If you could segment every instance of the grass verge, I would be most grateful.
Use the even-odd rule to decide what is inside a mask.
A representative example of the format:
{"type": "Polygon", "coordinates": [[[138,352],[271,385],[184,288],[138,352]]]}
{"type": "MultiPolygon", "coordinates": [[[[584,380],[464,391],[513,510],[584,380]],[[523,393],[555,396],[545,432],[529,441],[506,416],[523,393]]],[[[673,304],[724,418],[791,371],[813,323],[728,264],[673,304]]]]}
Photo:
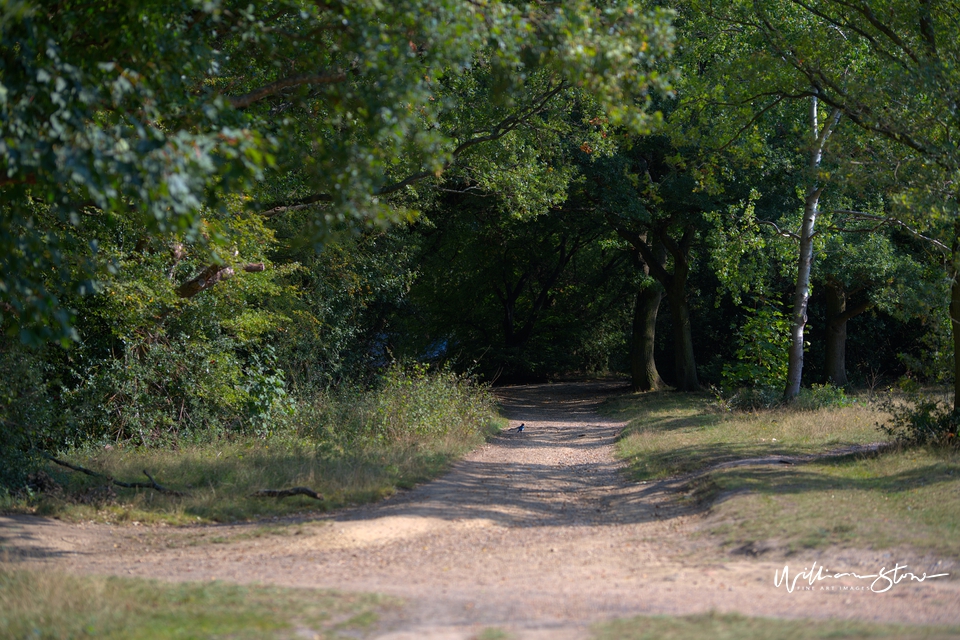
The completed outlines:
{"type": "Polygon", "coordinates": [[[376,595],[258,586],[238,586],[218,582],[169,584],[150,580],[109,577],[80,577],[58,573],[9,568],[0,564],[0,638],[102,638],[106,639],[255,638],[361,638],[374,629],[380,614],[399,605],[397,601],[376,595]]]}
{"type": "Polygon", "coordinates": [[[750,617],[733,614],[719,614],[711,613],[684,617],[644,616],[605,623],[595,626],[593,632],[595,640],[690,640],[706,638],[737,640],[764,640],[771,638],[786,640],[809,640],[831,638],[883,638],[916,639],[955,638],[960,634],[960,627],[923,627],[828,620],[791,620],[750,617]]]}
{"type": "Polygon", "coordinates": [[[377,500],[442,474],[452,462],[505,426],[489,393],[450,374],[407,373],[397,370],[377,390],[341,390],[338,395],[320,395],[300,404],[291,419],[263,435],[233,435],[197,442],[172,441],[165,446],[132,446],[128,441],[63,451],[60,458],[125,482],[146,482],[145,470],[163,486],[183,493],[178,496],[147,489],[123,489],[101,477],[93,477],[50,464],[14,497],[0,493],[0,510],[32,513],[70,520],[182,524],[202,522],[245,521],[309,510],[325,510],[377,500]],[[321,501],[302,495],[282,498],[254,496],[258,491],[286,489],[303,486],[323,496],[321,501]]]}
{"type": "MultiPolygon", "coordinates": [[[[875,549],[911,548],[919,552],[960,558],[960,454],[955,450],[895,449],[879,455],[846,455],[797,464],[774,464],[716,469],[695,477],[682,488],[681,501],[710,509],[711,515],[704,523],[705,530],[733,549],[745,546],[782,548],[788,552],[834,545],[875,549]]],[[[886,416],[868,405],[804,411],[784,409],[745,414],[712,412],[706,395],[661,393],[624,396],[608,403],[604,411],[630,421],[618,444],[620,454],[628,463],[630,472],[636,480],[658,479],[707,469],[732,460],[774,456],[823,453],[854,445],[884,440],[875,425],[886,416]]]]}
{"type": "Polygon", "coordinates": [[[639,480],[659,479],[698,470],[733,460],[779,455],[814,454],[846,446],[877,442],[885,439],[874,425],[886,415],[874,409],[861,405],[811,411],[799,411],[784,409],[746,413],[723,413],[713,410],[710,395],[660,392],[622,396],[605,403],[603,412],[629,423],[619,442],[620,453],[629,462],[632,475],[639,480]]]}

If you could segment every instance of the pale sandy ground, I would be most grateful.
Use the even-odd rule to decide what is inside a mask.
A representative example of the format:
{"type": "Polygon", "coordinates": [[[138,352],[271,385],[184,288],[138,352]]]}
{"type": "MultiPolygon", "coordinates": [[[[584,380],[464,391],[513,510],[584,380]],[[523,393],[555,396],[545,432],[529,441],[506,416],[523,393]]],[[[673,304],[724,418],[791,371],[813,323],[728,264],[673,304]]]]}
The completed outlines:
{"type": "Polygon", "coordinates": [[[908,623],[960,623],[960,567],[955,558],[917,558],[908,553],[837,550],[786,557],[774,551],[756,558],[725,552],[695,533],[706,515],[680,512],[671,498],[672,483],[638,484],[627,482],[613,456],[614,439],[623,425],[597,416],[596,406],[607,394],[623,390],[621,381],[535,385],[502,389],[499,393],[512,426],[527,423],[525,433],[505,433],[466,457],[443,478],[380,503],[285,523],[280,532],[250,536],[264,525],[235,525],[176,529],[92,524],[74,525],[34,517],[0,517],[0,542],[14,561],[43,564],[73,572],[149,577],[171,580],[215,580],[378,592],[400,597],[408,604],[385,622],[376,637],[393,640],[471,638],[486,627],[497,627],[525,639],[587,639],[592,622],[641,614],[686,614],[711,611],[782,617],[836,618],[908,623]],[[921,583],[902,582],[887,592],[820,590],[819,586],[868,586],[868,580],[822,580],[814,590],[789,592],[774,586],[774,573],[786,565],[798,572],[816,560],[832,570],[871,573],[900,561],[918,574],[950,572],[951,576],[921,583]]]}

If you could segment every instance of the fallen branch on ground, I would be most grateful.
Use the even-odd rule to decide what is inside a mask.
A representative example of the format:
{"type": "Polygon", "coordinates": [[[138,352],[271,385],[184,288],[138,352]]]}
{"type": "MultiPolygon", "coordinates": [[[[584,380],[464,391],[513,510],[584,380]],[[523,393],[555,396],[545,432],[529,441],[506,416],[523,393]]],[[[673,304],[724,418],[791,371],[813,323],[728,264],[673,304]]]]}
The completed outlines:
{"type": "Polygon", "coordinates": [[[149,483],[141,482],[126,482],[118,480],[107,474],[96,472],[86,468],[63,461],[51,456],[47,455],[47,459],[59,465],[85,474],[94,477],[102,478],[115,485],[125,488],[144,488],[157,490],[158,492],[176,496],[183,496],[184,493],[161,486],[145,469],[143,472],[150,481],[149,483]]]}
{"type": "Polygon", "coordinates": [[[270,497],[283,498],[296,495],[302,495],[310,497],[317,500],[323,500],[323,496],[306,487],[292,487],[294,488],[280,490],[274,489],[268,489],[260,490],[252,494],[253,497],[270,497]]]}

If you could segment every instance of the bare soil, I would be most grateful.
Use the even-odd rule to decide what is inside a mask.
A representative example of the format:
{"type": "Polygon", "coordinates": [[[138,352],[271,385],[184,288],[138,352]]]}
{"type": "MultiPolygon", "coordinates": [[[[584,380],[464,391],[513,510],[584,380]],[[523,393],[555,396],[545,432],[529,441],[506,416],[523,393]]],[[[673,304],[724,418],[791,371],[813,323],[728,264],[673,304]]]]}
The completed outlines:
{"type": "Polygon", "coordinates": [[[960,624],[960,583],[957,559],[915,557],[908,551],[838,549],[787,556],[773,545],[746,545],[731,554],[698,531],[710,510],[684,505],[676,499],[681,482],[638,484],[627,481],[614,457],[614,441],[624,425],[598,416],[596,406],[609,394],[624,391],[621,381],[590,381],[502,388],[498,393],[513,428],[524,422],[524,432],[506,432],[464,458],[444,477],[376,504],[293,520],[264,523],[179,528],[66,523],[23,515],[0,517],[0,542],[10,560],[76,572],[159,578],[172,581],[209,580],[377,592],[401,597],[407,604],[385,620],[375,637],[394,639],[473,638],[486,627],[497,627],[519,638],[587,638],[593,622],[642,614],[679,615],[714,611],[778,617],[833,618],[920,624],[960,624]],[[920,583],[906,580],[884,593],[872,593],[866,581],[831,579],[792,593],[774,585],[775,570],[801,571],[815,561],[834,571],[872,573],[898,562],[917,574],[951,572],[949,577],[920,583]]]}

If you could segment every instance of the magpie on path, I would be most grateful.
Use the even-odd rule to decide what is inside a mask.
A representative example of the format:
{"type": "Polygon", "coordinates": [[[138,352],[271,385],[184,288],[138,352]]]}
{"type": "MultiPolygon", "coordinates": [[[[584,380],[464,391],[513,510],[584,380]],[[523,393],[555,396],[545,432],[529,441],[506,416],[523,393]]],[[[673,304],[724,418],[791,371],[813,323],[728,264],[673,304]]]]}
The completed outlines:
{"type": "Polygon", "coordinates": [[[515,431],[519,433],[524,431],[525,427],[525,423],[520,423],[522,424],[513,429],[510,429],[510,431],[515,431]]]}

